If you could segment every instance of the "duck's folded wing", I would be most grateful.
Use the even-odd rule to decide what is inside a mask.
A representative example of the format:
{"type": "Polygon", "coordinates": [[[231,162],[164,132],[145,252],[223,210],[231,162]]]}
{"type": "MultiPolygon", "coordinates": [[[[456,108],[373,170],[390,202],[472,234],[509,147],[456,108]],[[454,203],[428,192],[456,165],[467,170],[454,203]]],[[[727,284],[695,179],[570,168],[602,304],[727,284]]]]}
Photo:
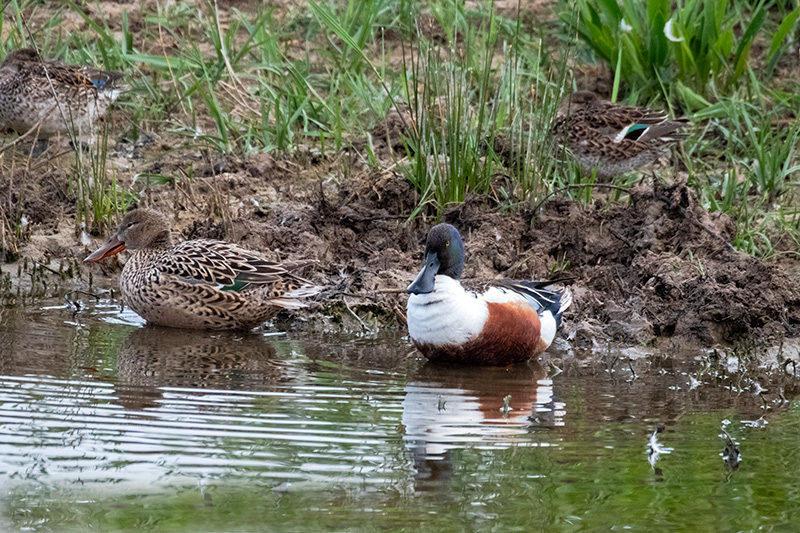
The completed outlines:
{"type": "Polygon", "coordinates": [[[117,81],[123,77],[123,73],[114,71],[106,71],[88,67],[81,67],[81,74],[92,83],[95,88],[99,91],[107,90],[115,85],[117,81]]]}
{"type": "Polygon", "coordinates": [[[632,124],[641,124],[646,125],[657,124],[668,120],[668,116],[664,111],[639,107],[621,106],[610,104],[603,109],[593,110],[585,110],[586,114],[585,119],[593,128],[610,128],[621,129],[632,124]]]}
{"type": "Polygon", "coordinates": [[[95,93],[97,89],[91,79],[82,72],[80,67],[65,64],[59,61],[45,61],[44,63],[38,62],[30,62],[29,64],[34,76],[50,80],[54,86],[74,91],[77,90],[81,92],[88,91],[95,93]]]}
{"type": "Polygon", "coordinates": [[[543,288],[551,284],[549,282],[545,282],[518,280],[497,280],[494,284],[494,286],[505,290],[512,291],[524,297],[529,303],[533,307],[538,310],[545,310],[553,307],[557,308],[560,297],[560,291],[550,290],[543,288]]]}
{"type": "Polygon", "coordinates": [[[544,288],[564,280],[542,281],[512,280],[501,279],[493,282],[493,286],[501,290],[515,293],[523,297],[528,304],[535,309],[540,315],[548,310],[555,318],[559,324],[561,315],[572,303],[572,293],[568,288],[560,289],[548,289],[544,288]]]}
{"type": "Polygon", "coordinates": [[[93,94],[112,88],[118,80],[123,77],[123,73],[112,71],[106,71],[86,66],[70,65],[56,60],[28,61],[28,66],[34,75],[51,80],[53,84],[72,91],[77,90],[84,93],[89,92],[93,94]]]}
{"type": "Polygon", "coordinates": [[[169,255],[162,260],[161,269],[191,283],[206,283],[214,285],[229,286],[240,284],[260,283],[265,284],[278,282],[290,273],[284,264],[269,261],[258,254],[226,242],[209,240],[195,240],[184,242],[174,247],[169,255]]]}

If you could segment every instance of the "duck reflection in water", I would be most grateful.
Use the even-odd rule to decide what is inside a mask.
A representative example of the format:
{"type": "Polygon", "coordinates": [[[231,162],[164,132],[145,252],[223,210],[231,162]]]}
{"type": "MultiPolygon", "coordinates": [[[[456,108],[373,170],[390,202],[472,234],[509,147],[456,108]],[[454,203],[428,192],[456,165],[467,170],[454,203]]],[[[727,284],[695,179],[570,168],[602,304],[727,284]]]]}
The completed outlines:
{"type": "Polygon", "coordinates": [[[290,378],[290,371],[283,361],[276,357],[276,351],[262,336],[230,332],[200,332],[151,326],[134,330],[123,343],[117,355],[118,382],[115,387],[120,403],[128,409],[139,410],[157,405],[162,396],[161,387],[233,390],[262,390],[290,378]]]}
{"type": "Polygon", "coordinates": [[[425,364],[406,387],[402,418],[405,429],[404,439],[406,448],[412,455],[416,470],[417,490],[433,489],[451,477],[453,466],[450,459],[451,450],[461,448],[505,448],[515,445],[525,445],[533,442],[530,433],[531,427],[549,427],[560,425],[563,414],[552,400],[552,386],[542,365],[535,360],[527,363],[505,368],[493,367],[479,369],[457,365],[425,364]]]}

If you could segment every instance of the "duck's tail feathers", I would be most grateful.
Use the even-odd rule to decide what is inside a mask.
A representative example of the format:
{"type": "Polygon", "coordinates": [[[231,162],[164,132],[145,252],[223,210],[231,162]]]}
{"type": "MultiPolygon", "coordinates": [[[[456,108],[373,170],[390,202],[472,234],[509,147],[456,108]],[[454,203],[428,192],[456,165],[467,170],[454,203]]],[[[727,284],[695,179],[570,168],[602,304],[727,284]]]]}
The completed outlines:
{"type": "Polygon", "coordinates": [[[512,290],[522,295],[541,313],[549,310],[556,320],[557,325],[560,325],[562,313],[572,304],[572,293],[567,287],[559,290],[552,290],[543,288],[558,282],[567,280],[562,278],[561,280],[539,281],[533,281],[517,280],[510,282],[499,283],[499,285],[512,290]]]}
{"type": "Polygon", "coordinates": [[[561,321],[562,317],[564,311],[570,307],[573,301],[573,294],[569,288],[565,288],[560,292],[559,303],[559,309],[553,314],[556,320],[557,326],[560,326],[561,321]]]}
{"type": "Polygon", "coordinates": [[[309,304],[306,300],[320,293],[325,288],[318,285],[306,284],[287,292],[279,297],[270,300],[272,304],[287,309],[299,309],[307,307],[309,304]]]}

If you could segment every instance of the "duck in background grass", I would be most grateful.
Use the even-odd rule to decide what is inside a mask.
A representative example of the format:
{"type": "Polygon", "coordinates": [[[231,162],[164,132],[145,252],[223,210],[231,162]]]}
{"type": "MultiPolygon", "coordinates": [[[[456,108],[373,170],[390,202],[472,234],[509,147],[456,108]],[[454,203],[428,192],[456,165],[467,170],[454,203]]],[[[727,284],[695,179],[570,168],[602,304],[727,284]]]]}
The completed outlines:
{"type": "Polygon", "coordinates": [[[607,181],[617,175],[636,170],[669,153],[669,148],[687,136],[679,131],[689,122],[685,119],[670,120],[665,112],[641,107],[623,106],[602,99],[594,93],[587,91],[578,91],[564,99],[558,112],[553,131],[556,137],[572,154],[584,173],[591,175],[596,170],[598,181],[607,181]]]}
{"type": "Polygon", "coordinates": [[[502,366],[526,361],[544,352],[553,341],[563,313],[572,304],[572,294],[568,289],[556,290],[544,289],[553,282],[506,280],[479,283],[482,292],[475,292],[464,287],[459,280],[464,267],[464,249],[458,229],[448,224],[439,224],[430,230],[427,239],[422,270],[408,289],[407,317],[409,333],[417,349],[431,361],[493,366],[502,366]]]}
{"type": "Polygon", "coordinates": [[[104,117],[110,104],[118,98],[124,88],[115,84],[123,76],[121,72],[105,71],[85,66],[71,65],[55,60],[43,59],[35,49],[25,48],[10,52],[0,66],[0,129],[13,129],[21,136],[39,124],[38,137],[43,140],[60,134],[74,133],[81,140],[90,141],[92,135],[97,129],[97,122],[104,117]]]}
{"type": "Polygon", "coordinates": [[[211,240],[192,240],[175,244],[167,217],[158,212],[148,209],[135,209],[124,217],[117,231],[103,246],[87,257],[85,261],[96,262],[127,249],[134,251],[121,272],[120,285],[123,301],[134,311],[150,323],[169,327],[220,330],[246,330],[254,328],[274,316],[281,309],[297,309],[307,306],[304,300],[318,293],[321,288],[292,273],[313,262],[278,263],[269,261],[259,254],[226,242],[211,240]]]}

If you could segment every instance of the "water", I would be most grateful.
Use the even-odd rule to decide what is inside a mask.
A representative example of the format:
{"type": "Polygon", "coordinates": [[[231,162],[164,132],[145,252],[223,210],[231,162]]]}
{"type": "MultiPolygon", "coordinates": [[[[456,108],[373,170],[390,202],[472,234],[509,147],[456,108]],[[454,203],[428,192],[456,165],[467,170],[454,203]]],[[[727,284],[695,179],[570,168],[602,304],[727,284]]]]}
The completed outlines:
{"type": "Polygon", "coordinates": [[[800,496],[795,474],[800,468],[800,411],[794,400],[796,381],[782,372],[749,373],[700,353],[671,356],[631,352],[597,355],[552,351],[554,366],[526,365],[512,369],[451,368],[426,365],[417,360],[407,339],[397,332],[373,336],[224,334],[143,327],[139,318],[105,301],[76,312],[57,301],[32,309],[0,309],[0,530],[317,531],[395,530],[464,531],[648,529],[737,530],[799,528],[800,496]],[[735,447],[741,454],[739,464],[722,458],[735,447]]]}

